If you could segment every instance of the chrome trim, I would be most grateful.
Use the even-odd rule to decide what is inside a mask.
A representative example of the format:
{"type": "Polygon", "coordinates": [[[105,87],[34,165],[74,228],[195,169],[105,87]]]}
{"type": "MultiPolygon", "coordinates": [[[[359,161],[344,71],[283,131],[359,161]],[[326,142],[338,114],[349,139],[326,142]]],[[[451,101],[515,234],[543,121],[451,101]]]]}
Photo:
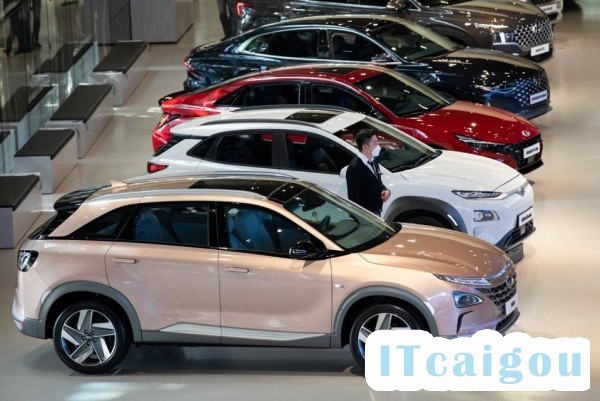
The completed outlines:
{"type": "Polygon", "coordinates": [[[200,325],[196,324],[184,323],[180,323],[165,328],[158,331],[163,332],[185,334],[201,335],[211,337],[221,337],[221,328],[216,326],[200,325]]]}
{"type": "Polygon", "coordinates": [[[222,336],[234,339],[257,340],[267,341],[286,342],[317,338],[328,334],[323,333],[306,333],[284,332],[257,330],[233,328],[222,328],[222,336]]]}

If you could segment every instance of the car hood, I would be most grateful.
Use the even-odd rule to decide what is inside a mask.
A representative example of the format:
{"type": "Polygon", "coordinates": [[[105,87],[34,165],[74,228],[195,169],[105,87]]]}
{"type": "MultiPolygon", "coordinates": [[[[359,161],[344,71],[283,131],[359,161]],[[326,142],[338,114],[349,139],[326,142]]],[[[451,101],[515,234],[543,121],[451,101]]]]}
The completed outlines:
{"type": "Polygon", "coordinates": [[[463,74],[470,76],[475,74],[480,75],[482,71],[486,71],[490,74],[495,73],[510,74],[514,75],[516,68],[526,69],[534,71],[545,71],[542,67],[526,58],[513,56],[503,52],[485,49],[471,48],[465,48],[432,58],[420,59],[419,62],[430,64],[435,68],[447,72],[451,71],[456,73],[463,74]]]}
{"type": "Polygon", "coordinates": [[[511,266],[509,257],[498,248],[484,241],[468,235],[444,229],[403,223],[401,231],[389,240],[360,254],[368,262],[376,264],[423,270],[436,274],[464,277],[481,277],[494,278],[504,273],[505,270],[511,266]]]}
{"type": "Polygon", "coordinates": [[[495,108],[473,103],[461,101],[456,101],[450,105],[435,111],[413,118],[409,118],[402,121],[402,126],[419,129],[428,133],[433,129],[440,131],[445,135],[459,134],[490,142],[508,144],[516,144],[538,135],[539,131],[534,124],[515,114],[495,108]]]}
{"type": "Polygon", "coordinates": [[[442,151],[439,156],[418,167],[400,172],[404,178],[415,184],[441,186],[454,190],[477,191],[494,191],[513,179],[523,177],[520,173],[508,166],[498,161],[484,157],[453,151],[442,151]]]}
{"type": "Polygon", "coordinates": [[[443,7],[444,10],[449,10],[458,18],[463,22],[467,21],[471,22],[490,23],[501,25],[507,25],[506,30],[514,30],[518,24],[526,24],[540,18],[546,18],[546,14],[538,8],[530,5],[505,2],[473,1],[470,1],[460,4],[443,7]]]}

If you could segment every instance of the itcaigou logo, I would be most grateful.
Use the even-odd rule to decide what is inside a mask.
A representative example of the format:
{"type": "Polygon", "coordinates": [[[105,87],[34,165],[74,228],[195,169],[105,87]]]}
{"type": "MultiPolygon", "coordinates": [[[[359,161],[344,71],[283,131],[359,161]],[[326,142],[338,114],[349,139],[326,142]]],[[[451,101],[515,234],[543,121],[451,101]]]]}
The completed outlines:
{"type": "Polygon", "coordinates": [[[514,332],[505,336],[493,330],[479,331],[471,337],[448,339],[432,336],[429,332],[418,330],[380,330],[372,333],[367,339],[366,345],[365,376],[368,384],[372,389],[380,391],[416,391],[420,390],[441,391],[584,391],[590,389],[590,340],[583,338],[534,338],[524,333],[514,332]]]}

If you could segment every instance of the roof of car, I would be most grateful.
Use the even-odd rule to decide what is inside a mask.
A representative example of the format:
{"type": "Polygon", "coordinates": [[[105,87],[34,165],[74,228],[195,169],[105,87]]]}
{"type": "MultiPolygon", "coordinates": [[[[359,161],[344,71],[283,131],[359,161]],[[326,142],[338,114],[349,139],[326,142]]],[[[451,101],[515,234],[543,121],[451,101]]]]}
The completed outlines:
{"type": "Polygon", "coordinates": [[[197,118],[182,123],[171,129],[174,135],[184,135],[191,134],[190,130],[200,126],[211,126],[225,124],[273,123],[295,125],[305,125],[322,129],[328,132],[336,132],[366,118],[363,114],[352,112],[339,107],[330,106],[303,108],[296,105],[280,105],[278,106],[264,106],[245,108],[234,112],[197,118]]]}
{"type": "Polygon", "coordinates": [[[384,26],[389,23],[394,22],[399,19],[389,16],[350,14],[343,14],[339,15],[324,15],[296,18],[268,25],[266,26],[282,26],[305,25],[322,24],[340,26],[355,27],[363,29],[371,29],[384,26]]]}
{"type": "Polygon", "coordinates": [[[69,200],[61,198],[54,207],[59,210],[61,206],[78,198],[78,194],[82,195],[85,199],[79,199],[79,204],[86,199],[91,202],[102,200],[117,199],[140,196],[156,196],[165,195],[188,194],[193,190],[197,193],[208,193],[231,194],[238,196],[245,196],[253,198],[266,198],[278,202],[285,202],[289,197],[311,185],[286,175],[280,174],[262,174],[254,172],[246,173],[228,173],[194,174],[189,172],[180,174],[155,174],[131,179],[123,182],[113,181],[110,185],[93,189],[93,191],[86,190],[76,191],[67,195],[69,200]],[[284,194],[279,190],[286,187],[284,194]],[[289,184],[297,190],[292,191],[289,184]]]}

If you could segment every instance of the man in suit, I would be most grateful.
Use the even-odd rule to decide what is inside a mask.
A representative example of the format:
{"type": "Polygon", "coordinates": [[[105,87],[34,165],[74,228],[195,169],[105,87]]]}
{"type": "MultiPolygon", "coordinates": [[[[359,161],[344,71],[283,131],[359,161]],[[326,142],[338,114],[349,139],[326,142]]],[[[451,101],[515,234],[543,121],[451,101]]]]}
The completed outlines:
{"type": "Polygon", "coordinates": [[[375,130],[369,129],[365,129],[358,132],[355,138],[356,144],[360,154],[353,159],[349,165],[346,174],[346,178],[348,194],[349,199],[381,217],[383,203],[389,199],[391,193],[383,184],[381,178],[381,174],[378,163],[375,160],[381,150],[375,130]]]}

